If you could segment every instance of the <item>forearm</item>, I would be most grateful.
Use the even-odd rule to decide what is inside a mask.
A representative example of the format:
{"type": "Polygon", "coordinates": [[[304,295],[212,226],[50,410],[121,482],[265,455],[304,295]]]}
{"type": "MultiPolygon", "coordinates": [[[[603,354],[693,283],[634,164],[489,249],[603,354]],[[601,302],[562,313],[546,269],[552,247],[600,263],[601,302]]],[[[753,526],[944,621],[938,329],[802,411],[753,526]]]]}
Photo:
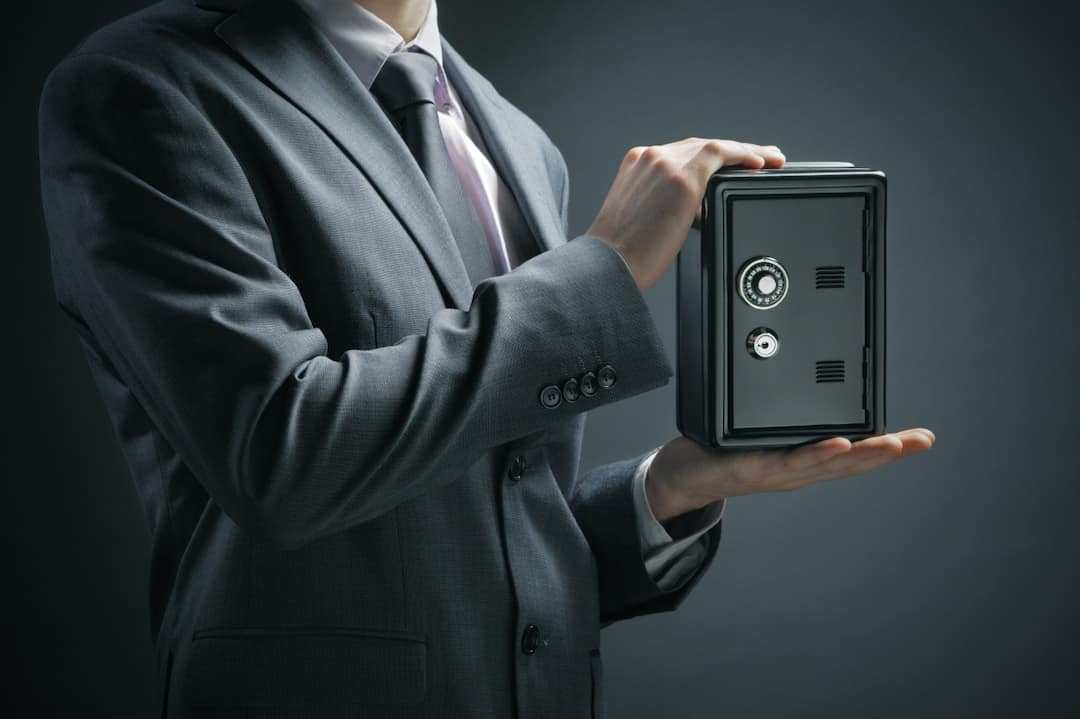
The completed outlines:
{"type": "Polygon", "coordinates": [[[660,589],[664,591],[675,590],[691,577],[701,566],[709,542],[703,535],[717,525],[722,519],[726,502],[722,499],[699,509],[675,516],[664,523],[658,519],[647,497],[649,486],[649,471],[659,449],[646,456],[636,470],[633,480],[638,534],[646,571],[660,589]]]}
{"type": "Polygon", "coordinates": [[[639,291],[618,253],[597,238],[581,237],[480,285],[468,310],[435,309],[425,331],[387,347],[330,354],[327,339],[310,317],[301,292],[277,262],[278,237],[271,234],[246,175],[208,119],[178,90],[142,69],[102,55],[69,59],[51,77],[42,98],[42,189],[51,240],[58,296],[67,310],[83,322],[109,362],[212,497],[241,526],[287,548],[371,518],[456,476],[448,467],[466,467],[491,448],[582,411],[664,384],[672,373],[639,291]],[[590,398],[549,408],[540,403],[540,390],[604,362],[618,367],[618,382],[590,398]]]}
{"type": "Polygon", "coordinates": [[[580,478],[570,503],[576,518],[591,546],[597,565],[602,623],[607,623],[644,614],[673,610],[679,605],[704,573],[717,549],[720,536],[720,523],[715,523],[696,539],[701,543],[701,555],[688,557],[693,563],[678,566],[661,558],[662,567],[654,576],[645,562],[648,551],[642,541],[634,478],[649,452],[639,456],[594,468],[580,478]]]}

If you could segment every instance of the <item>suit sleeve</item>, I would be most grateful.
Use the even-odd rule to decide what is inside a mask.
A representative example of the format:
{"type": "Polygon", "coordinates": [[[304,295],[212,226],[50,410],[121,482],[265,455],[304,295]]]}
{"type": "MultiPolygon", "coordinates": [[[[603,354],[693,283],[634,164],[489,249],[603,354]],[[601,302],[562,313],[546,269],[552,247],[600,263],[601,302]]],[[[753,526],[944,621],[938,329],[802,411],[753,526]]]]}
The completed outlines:
{"type": "MultiPolygon", "coordinates": [[[[672,611],[680,605],[707,570],[718,548],[721,530],[719,522],[711,522],[707,530],[695,533],[694,546],[687,551],[662,542],[651,555],[646,549],[642,529],[641,504],[637,483],[656,450],[652,449],[636,457],[593,468],[578,478],[568,501],[576,520],[587,539],[597,563],[600,615],[603,624],[651,613],[672,611]],[[649,560],[661,558],[660,564],[649,560]]],[[[550,149],[554,176],[553,187],[559,187],[561,215],[564,231],[568,227],[569,175],[562,154],[552,145],[550,149]]]]}
{"type": "Polygon", "coordinates": [[[470,466],[492,447],[565,420],[580,410],[568,402],[549,410],[538,399],[542,388],[604,361],[620,367],[619,382],[596,400],[611,403],[666,383],[672,373],[641,295],[619,254],[596,237],[582,236],[477,286],[469,310],[443,309],[432,315],[423,335],[409,336],[392,346],[328,356],[327,338],[311,321],[297,287],[275,262],[275,240],[244,172],[220,134],[192,100],[158,74],[124,60],[98,53],[66,58],[51,74],[42,93],[39,122],[42,189],[58,302],[84,324],[102,352],[214,500],[240,526],[281,548],[293,548],[385,513],[402,502],[456,478],[447,468],[470,466]]]}
{"type": "Polygon", "coordinates": [[[719,545],[721,524],[717,524],[698,538],[702,545],[694,558],[696,565],[688,570],[673,587],[661,588],[648,570],[639,534],[634,492],[634,477],[651,450],[641,455],[594,468],[580,478],[571,501],[571,507],[597,561],[601,621],[605,624],[650,613],[673,611],[682,603],[710,565],[719,545]]]}

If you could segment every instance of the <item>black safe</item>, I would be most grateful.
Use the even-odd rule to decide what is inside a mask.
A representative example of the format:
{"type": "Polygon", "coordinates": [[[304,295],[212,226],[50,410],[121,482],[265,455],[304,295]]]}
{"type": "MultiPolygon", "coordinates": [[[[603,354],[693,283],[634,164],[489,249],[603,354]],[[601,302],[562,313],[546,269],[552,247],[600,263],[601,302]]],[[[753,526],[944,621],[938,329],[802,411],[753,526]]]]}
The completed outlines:
{"type": "Polygon", "coordinates": [[[885,431],[884,367],[886,178],[883,172],[840,163],[790,163],[777,170],[724,170],[710,177],[703,202],[700,236],[688,238],[677,261],[677,421],[680,432],[702,444],[726,448],[790,446],[838,435],[856,439],[885,431]]]}

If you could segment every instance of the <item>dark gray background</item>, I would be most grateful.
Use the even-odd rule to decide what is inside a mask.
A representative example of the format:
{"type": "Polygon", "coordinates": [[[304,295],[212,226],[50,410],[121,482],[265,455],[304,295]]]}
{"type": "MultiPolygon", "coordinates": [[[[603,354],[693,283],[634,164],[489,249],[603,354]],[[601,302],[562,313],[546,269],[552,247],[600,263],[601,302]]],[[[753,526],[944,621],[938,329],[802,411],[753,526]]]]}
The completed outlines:
{"type": "MultiPolygon", "coordinates": [[[[502,92],[544,126],[567,156],[572,178],[572,228],[587,228],[626,148],[697,134],[780,144],[790,159],[851,159],[889,172],[889,420],[894,429],[922,423],[938,432],[933,452],[866,476],[804,491],[731,500],[718,559],[681,611],[612,626],[604,636],[612,717],[745,716],[855,717],[1069,715],[1080,710],[1077,683],[1080,475],[1076,462],[1079,293],[1073,284],[1080,255],[1076,191],[1077,11],[1067,3],[693,2],[530,2],[442,0],[440,17],[445,34],[502,92]]],[[[134,492],[75,338],[54,305],[37,185],[35,105],[45,72],[85,33],[141,3],[23,3],[9,8],[4,47],[5,366],[3,475],[9,519],[4,525],[12,640],[4,652],[19,668],[11,680],[38,706],[84,707],[69,714],[141,717],[149,713],[151,671],[145,603],[147,542],[134,492]]],[[[674,434],[674,384],[591,415],[584,465],[614,460],[659,444],[674,434]]],[[[647,296],[670,350],[674,349],[673,278],[670,273],[647,296]]]]}

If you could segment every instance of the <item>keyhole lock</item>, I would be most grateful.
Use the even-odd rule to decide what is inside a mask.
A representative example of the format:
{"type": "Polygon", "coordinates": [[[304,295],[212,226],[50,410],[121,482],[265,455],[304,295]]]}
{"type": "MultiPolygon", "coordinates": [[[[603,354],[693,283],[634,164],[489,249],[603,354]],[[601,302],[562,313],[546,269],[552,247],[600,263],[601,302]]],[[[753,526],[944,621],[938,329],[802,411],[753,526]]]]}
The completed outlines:
{"type": "Polygon", "coordinates": [[[758,359],[767,359],[772,357],[777,353],[779,345],[777,335],[773,330],[763,327],[759,327],[750,332],[747,338],[747,348],[750,354],[758,359]]]}

